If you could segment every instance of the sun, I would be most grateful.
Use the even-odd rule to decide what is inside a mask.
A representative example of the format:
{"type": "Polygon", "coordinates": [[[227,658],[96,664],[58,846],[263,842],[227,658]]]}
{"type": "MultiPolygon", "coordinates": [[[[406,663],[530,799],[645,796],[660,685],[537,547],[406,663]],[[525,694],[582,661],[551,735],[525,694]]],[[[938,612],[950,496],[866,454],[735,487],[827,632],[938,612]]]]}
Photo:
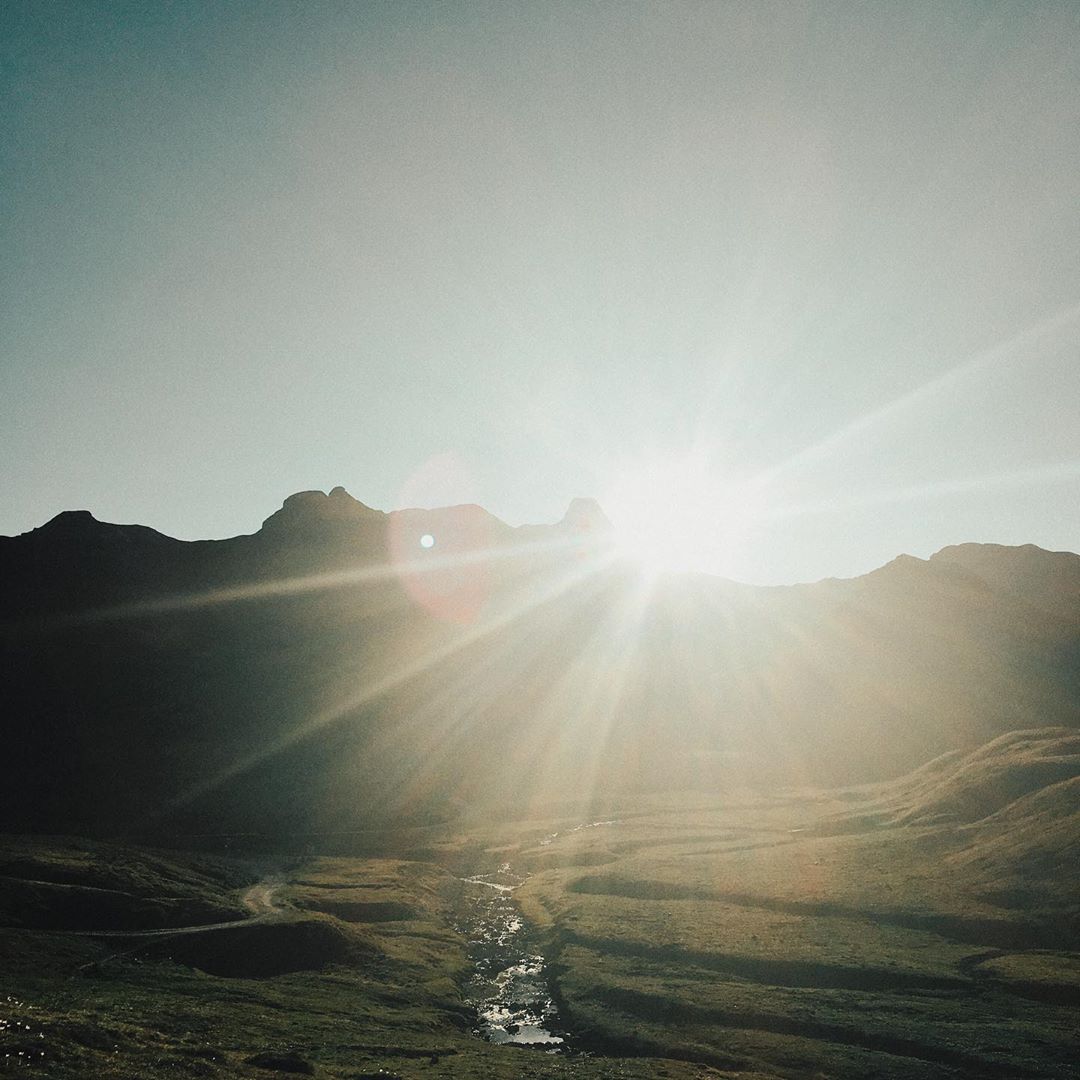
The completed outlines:
{"type": "Polygon", "coordinates": [[[741,546],[745,543],[760,512],[760,500],[750,483],[712,468],[705,455],[693,454],[680,457],[652,457],[641,466],[621,472],[602,501],[613,526],[616,551],[647,575],[694,571],[727,575],[741,546]]]}

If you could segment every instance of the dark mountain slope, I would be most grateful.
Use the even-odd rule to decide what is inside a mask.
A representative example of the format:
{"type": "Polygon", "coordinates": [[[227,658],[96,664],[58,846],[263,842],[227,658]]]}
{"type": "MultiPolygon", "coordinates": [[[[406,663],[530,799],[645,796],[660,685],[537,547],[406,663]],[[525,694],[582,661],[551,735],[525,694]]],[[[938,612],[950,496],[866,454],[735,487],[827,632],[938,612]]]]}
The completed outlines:
{"type": "Polygon", "coordinates": [[[860,782],[894,776],[950,750],[971,748],[1007,730],[1044,724],[1080,725],[1080,556],[966,544],[925,561],[903,557],[863,578],[765,590],[698,575],[666,578],[647,589],[634,571],[612,561],[605,518],[594,503],[578,501],[559,525],[511,528],[476,506],[380,513],[338,489],[294,495],[255,534],[221,541],[181,542],[139,526],[108,525],[76,511],[0,545],[0,694],[5,704],[0,813],[6,828],[353,828],[376,819],[442,815],[463,804],[506,811],[542,802],[646,788],[768,782],[860,782]]]}

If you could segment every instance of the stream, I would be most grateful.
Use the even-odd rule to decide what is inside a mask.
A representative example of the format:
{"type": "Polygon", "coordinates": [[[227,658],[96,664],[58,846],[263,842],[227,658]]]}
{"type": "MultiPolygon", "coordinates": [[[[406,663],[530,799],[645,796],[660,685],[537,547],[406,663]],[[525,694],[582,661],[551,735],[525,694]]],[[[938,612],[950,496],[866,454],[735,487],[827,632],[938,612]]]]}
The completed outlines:
{"type": "MultiPolygon", "coordinates": [[[[473,973],[466,988],[467,999],[475,1007],[479,1021],[475,1033],[491,1043],[524,1045],[556,1054],[567,1049],[558,1012],[551,993],[545,958],[536,950],[512,895],[528,876],[517,874],[506,861],[494,871],[460,879],[465,887],[464,914],[457,929],[466,937],[473,973]]],[[[616,819],[579,824],[567,831],[572,834],[587,829],[622,824],[616,819]]],[[[538,842],[541,847],[549,846],[562,834],[554,832],[538,842]]]]}
{"type": "Polygon", "coordinates": [[[495,872],[462,879],[466,887],[466,912],[459,929],[466,937],[474,972],[466,989],[467,998],[475,1007],[480,1021],[475,1033],[491,1043],[528,1045],[552,1053],[562,1052],[564,1041],[554,1030],[558,1024],[557,1011],[549,989],[544,958],[531,947],[524,922],[513,899],[513,890],[526,879],[514,874],[509,864],[504,862],[495,872]]]}

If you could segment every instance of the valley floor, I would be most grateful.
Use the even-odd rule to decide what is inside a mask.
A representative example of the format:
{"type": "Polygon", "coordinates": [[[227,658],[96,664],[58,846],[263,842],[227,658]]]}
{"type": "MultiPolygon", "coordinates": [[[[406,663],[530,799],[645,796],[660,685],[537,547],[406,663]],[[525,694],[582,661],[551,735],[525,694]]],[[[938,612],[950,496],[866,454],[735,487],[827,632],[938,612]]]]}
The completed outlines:
{"type": "MultiPolygon", "coordinates": [[[[258,1077],[313,1075],[327,1080],[548,1077],[691,1078],[1031,1078],[1073,1078],[1080,1053],[1080,927],[1075,866],[1011,875],[997,856],[1004,841],[994,819],[911,813],[921,789],[639,800],[597,816],[482,826],[453,835],[355,836],[237,859],[77,840],[0,839],[0,1073],[57,1078],[258,1077]],[[475,883],[466,878],[503,883],[523,921],[503,920],[496,933],[525,935],[558,1010],[547,1026],[564,1043],[529,1047],[485,1041],[479,1033],[477,966],[494,963],[477,920],[475,883]]],[[[512,1038],[529,1003],[501,1000],[496,1014],[512,1038]]]]}

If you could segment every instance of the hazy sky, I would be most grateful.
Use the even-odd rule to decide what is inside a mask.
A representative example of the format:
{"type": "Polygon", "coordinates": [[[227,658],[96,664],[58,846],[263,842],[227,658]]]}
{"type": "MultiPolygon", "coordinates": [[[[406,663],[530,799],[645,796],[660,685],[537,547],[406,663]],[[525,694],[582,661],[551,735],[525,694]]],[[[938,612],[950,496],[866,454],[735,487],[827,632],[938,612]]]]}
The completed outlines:
{"type": "Polygon", "coordinates": [[[965,539],[1080,549],[1080,3],[1050,3],[427,3],[3,2],[0,15],[0,533],[21,533],[68,507],[190,538],[252,532],[292,491],[342,484],[370,506],[478,501],[509,522],[558,520],[573,495],[603,496],[638,466],[696,449],[719,479],[757,477],[762,511],[739,551],[716,568],[749,581],[778,582],[860,573],[904,551],[921,555],[965,539]]]}

